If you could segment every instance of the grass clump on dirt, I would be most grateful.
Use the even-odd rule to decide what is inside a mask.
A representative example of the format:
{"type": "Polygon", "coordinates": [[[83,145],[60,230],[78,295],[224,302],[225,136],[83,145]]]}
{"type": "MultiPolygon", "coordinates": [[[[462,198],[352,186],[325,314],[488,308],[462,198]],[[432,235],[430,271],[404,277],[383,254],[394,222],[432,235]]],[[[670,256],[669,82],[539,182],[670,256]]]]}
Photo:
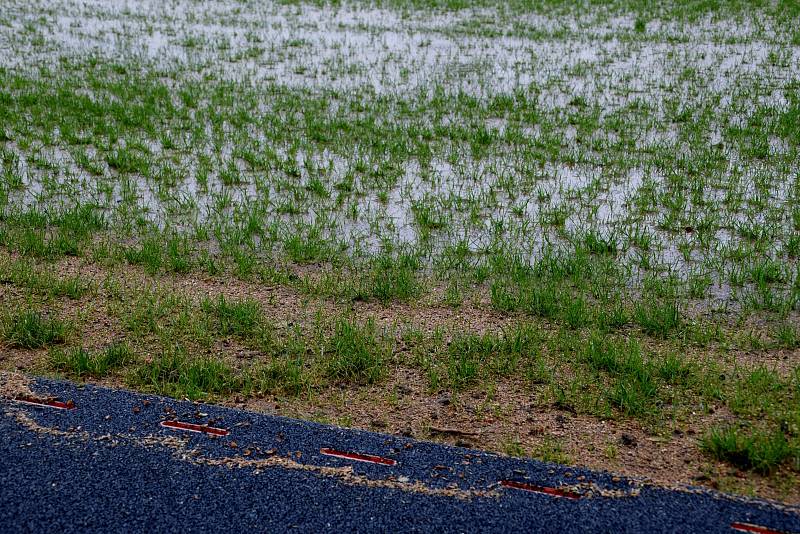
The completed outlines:
{"type": "Polygon", "coordinates": [[[65,342],[70,329],[69,324],[57,318],[48,316],[36,311],[29,310],[11,314],[3,319],[2,330],[2,338],[11,348],[35,349],[58,344],[65,342]]]}
{"type": "Polygon", "coordinates": [[[374,322],[370,320],[363,326],[350,321],[345,318],[340,318],[335,325],[333,333],[323,346],[322,353],[324,359],[323,372],[325,377],[342,382],[360,384],[371,384],[380,380],[384,375],[387,350],[376,329],[374,322]]]}
{"type": "Polygon", "coordinates": [[[52,351],[50,357],[50,365],[53,369],[64,372],[71,376],[101,378],[118,369],[133,363],[135,356],[128,343],[115,343],[101,351],[93,352],[81,347],[69,349],[63,349],[52,351]]]}
{"type": "Polygon", "coordinates": [[[661,338],[665,338],[672,333],[679,331],[683,323],[681,316],[679,307],[677,301],[671,300],[662,302],[651,300],[639,303],[636,307],[634,316],[638,324],[647,334],[661,338]]]}
{"type": "Polygon", "coordinates": [[[659,386],[656,376],[657,370],[654,364],[643,357],[640,346],[636,341],[620,342],[596,334],[589,338],[582,357],[591,369],[605,372],[611,379],[610,402],[627,415],[641,416],[654,412],[659,386]]]}
{"type": "Polygon", "coordinates": [[[415,256],[404,254],[394,257],[384,254],[374,259],[372,267],[366,274],[361,276],[355,290],[357,299],[364,300],[375,298],[384,304],[395,300],[406,301],[418,295],[421,291],[421,285],[418,279],[419,261],[415,256]]]}
{"type": "Polygon", "coordinates": [[[500,334],[487,333],[482,335],[472,334],[463,334],[455,336],[447,348],[445,370],[447,381],[451,388],[457,391],[465,389],[481,379],[488,377],[510,377],[519,367],[522,362],[528,363],[536,358],[538,352],[537,343],[541,338],[536,330],[529,326],[523,326],[500,334]]]}
{"type": "Polygon", "coordinates": [[[754,471],[764,475],[770,475],[789,460],[793,460],[792,464],[795,470],[800,469],[800,448],[796,445],[791,445],[782,431],[771,432],[756,430],[748,432],[731,426],[712,428],[701,440],[703,450],[716,459],[727,462],[741,469],[754,471]]]}
{"type": "Polygon", "coordinates": [[[242,387],[241,380],[230,366],[220,359],[209,357],[190,357],[182,346],[177,346],[141,363],[129,376],[129,383],[134,386],[144,388],[155,393],[178,397],[186,397],[193,400],[213,395],[223,395],[240,391],[242,387]]]}
{"type": "Polygon", "coordinates": [[[213,317],[217,330],[223,335],[235,335],[245,338],[252,336],[262,322],[262,312],[259,305],[256,301],[249,299],[238,301],[226,300],[222,294],[216,300],[204,299],[201,304],[202,310],[213,317]]]}
{"type": "Polygon", "coordinates": [[[79,299],[91,290],[91,284],[87,283],[80,275],[65,276],[63,277],[55,276],[45,270],[36,269],[32,261],[19,260],[0,264],[0,280],[31,289],[38,293],[55,297],[67,297],[73,300],[79,299]]]}
{"type": "Polygon", "coordinates": [[[278,357],[267,363],[257,366],[247,374],[247,388],[252,394],[260,396],[267,395],[281,395],[296,396],[306,393],[311,393],[314,384],[313,376],[305,367],[301,359],[289,357],[278,357]]]}

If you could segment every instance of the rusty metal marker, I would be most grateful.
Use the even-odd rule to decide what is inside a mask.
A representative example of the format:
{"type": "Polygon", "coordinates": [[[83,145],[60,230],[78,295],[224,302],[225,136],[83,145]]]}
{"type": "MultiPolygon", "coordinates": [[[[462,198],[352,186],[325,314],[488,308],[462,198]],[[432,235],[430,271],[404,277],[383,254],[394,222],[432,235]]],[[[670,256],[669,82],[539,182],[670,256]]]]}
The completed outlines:
{"type": "Polygon", "coordinates": [[[161,421],[160,426],[174,430],[181,430],[199,433],[203,433],[218,436],[227,436],[230,432],[226,429],[218,428],[209,426],[177,421],[161,421]]]}
{"type": "Polygon", "coordinates": [[[540,486],[524,482],[520,482],[511,480],[503,480],[499,482],[501,486],[516,489],[552,496],[557,497],[561,497],[576,500],[581,498],[580,494],[569,491],[551,487],[540,486]]]}
{"type": "Polygon", "coordinates": [[[787,534],[784,532],[775,530],[765,527],[757,525],[746,523],[738,522],[734,522],[730,525],[733,530],[741,532],[745,532],[755,534],[787,534]]]}
{"type": "Polygon", "coordinates": [[[12,401],[33,406],[52,408],[62,410],[71,410],[75,409],[75,405],[73,401],[70,400],[65,402],[54,399],[39,398],[27,396],[19,396],[12,399],[12,401]]]}
{"type": "Polygon", "coordinates": [[[394,466],[398,463],[395,460],[374,455],[346,452],[328,448],[322,448],[319,452],[325,455],[341,458],[364,462],[390,466],[394,466]]]}

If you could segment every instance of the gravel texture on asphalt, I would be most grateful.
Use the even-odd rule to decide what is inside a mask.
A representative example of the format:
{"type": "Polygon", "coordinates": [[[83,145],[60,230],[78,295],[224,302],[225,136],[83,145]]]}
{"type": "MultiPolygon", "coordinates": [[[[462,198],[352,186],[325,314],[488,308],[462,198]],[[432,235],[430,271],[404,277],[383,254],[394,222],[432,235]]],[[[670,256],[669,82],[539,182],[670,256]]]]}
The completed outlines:
{"type": "Polygon", "coordinates": [[[604,473],[493,454],[225,408],[72,383],[37,379],[31,384],[37,398],[54,398],[75,406],[72,410],[39,407],[6,399],[0,400],[0,532],[69,532],[284,531],[497,532],[520,531],[551,532],[733,532],[732,523],[753,524],[777,532],[800,533],[800,511],[773,503],[734,497],[695,488],[665,489],[604,473]],[[167,419],[229,430],[228,436],[217,436],[162,427],[167,419]],[[504,486],[500,481],[512,481],[533,488],[550,488],[581,496],[574,499],[504,486]],[[396,464],[364,462],[321,453],[322,449],[394,460],[396,464]]]}

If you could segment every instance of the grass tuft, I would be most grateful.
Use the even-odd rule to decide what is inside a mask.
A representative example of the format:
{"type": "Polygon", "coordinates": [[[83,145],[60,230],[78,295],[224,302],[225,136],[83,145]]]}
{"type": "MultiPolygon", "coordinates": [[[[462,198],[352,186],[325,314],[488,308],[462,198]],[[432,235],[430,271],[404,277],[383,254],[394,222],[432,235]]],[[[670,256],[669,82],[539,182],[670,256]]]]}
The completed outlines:
{"type": "Polygon", "coordinates": [[[69,325],[65,322],[58,319],[49,317],[35,311],[24,311],[5,318],[2,331],[2,337],[9,346],[16,348],[35,349],[65,342],[69,331],[69,325]]]}
{"type": "Polygon", "coordinates": [[[324,373],[327,377],[338,381],[361,384],[370,384],[379,381],[384,373],[385,349],[377,339],[374,322],[371,320],[362,327],[341,318],[336,324],[334,333],[324,346],[324,353],[327,358],[324,368],[324,373]]]}
{"type": "Polygon", "coordinates": [[[683,327],[683,322],[677,302],[673,300],[661,301],[650,300],[640,302],[636,307],[634,316],[636,321],[639,325],[647,334],[662,338],[665,338],[678,331],[683,327]]]}
{"type": "Polygon", "coordinates": [[[223,335],[236,335],[242,337],[252,336],[257,330],[262,321],[262,313],[259,303],[251,299],[245,299],[241,301],[234,301],[226,300],[222,294],[216,299],[204,299],[201,304],[202,310],[215,319],[218,331],[223,335]]]}
{"type": "Polygon", "coordinates": [[[249,390],[259,395],[272,394],[283,394],[295,396],[311,390],[312,382],[310,375],[304,367],[301,360],[290,358],[277,358],[267,364],[257,367],[248,374],[249,390]]]}
{"type": "Polygon", "coordinates": [[[367,274],[361,277],[356,293],[356,299],[366,300],[371,297],[377,299],[383,303],[387,303],[393,300],[407,301],[419,294],[421,287],[417,277],[417,271],[419,267],[419,260],[414,256],[406,254],[401,254],[396,257],[385,255],[381,255],[374,260],[372,268],[367,274]]]}
{"type": "Polygon", "coordinates": [[[89,376],[99,378],[106,376],[111,372],[130,363],[134,360],[134,354],[131,348],[125,343],[114,343],[101,352],[92,353],[83,348],[53,351],[50,356],[50,366],[55,369],[77,377],[89,376]]]}
{"type": "Polygon", "coordinates": [[[210,394],[230,394],[240,390],[242,386],[241,381],[224,361],[211,357],[189,357],[183,347],[177,346],[143,363],[133,371],[129,379],[132,385],[149,389],[157,393],[179,397],[187,397],[192,400],[205,397],[210,394]]]}
{"type": "Polygon", "coordinates": [[[752,470],[764,475],[772,474],[782,464],[793,456],[797,456],[800,452],[791,446],[782,432],[777,431],[773,432],[754,431],[749,434],[733,426],[712,428],[702,439],[701,446],[706,453],[717,459],[731,464],[745,470],[752,470]]]}

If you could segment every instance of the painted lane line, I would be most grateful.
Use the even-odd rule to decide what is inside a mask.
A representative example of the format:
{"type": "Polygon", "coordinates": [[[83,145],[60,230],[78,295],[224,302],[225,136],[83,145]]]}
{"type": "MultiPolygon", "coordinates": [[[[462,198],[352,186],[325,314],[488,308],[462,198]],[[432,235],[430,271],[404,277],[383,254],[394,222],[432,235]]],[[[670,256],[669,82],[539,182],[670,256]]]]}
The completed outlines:
{"type": "Polygon", "coordinates": [[[753,534],[787,534],[787,533],[780,531],[757,525],[747,523],[739,522],[733,522],[730,526],[732,529],[741,532],[745,532],[753,534]]]}
{"type": "Polygon", "coordinates": [[[322,448],[319,452],[325,455],[341,458],[364,462],[390,466],[396,465],[397,463],[394,459],[386,458],[374,455],[346,452],[328,448],[322,448]]]}
{"type": "Polygon", "coordinates": [[[183,430],[191,432],[209,434],[217,436],[227,436],[230,432],[226,429],[218,428],[209,426],[177,421],[161,421],[160,426],[174,430],[183,430]]]}
{"type": "Polygon", "coordinates": [[[524,482],[520,482],[511,480],[504,480],[500,481],[500,486],[516,489],[557,497],[561,497],[576,500],[581,498],[580,494],[569,491],[556,488],[536,485],[524,482]]]}
{"type": "Polygon", "coordinates": [[[10,399],[14,402],[40,407],[52,408],[62,410],[72,410],[76,408],[74,401],[69,400],[65,402],[53,399],[42,399],[33,397],[21,396],[10,399]]]}

